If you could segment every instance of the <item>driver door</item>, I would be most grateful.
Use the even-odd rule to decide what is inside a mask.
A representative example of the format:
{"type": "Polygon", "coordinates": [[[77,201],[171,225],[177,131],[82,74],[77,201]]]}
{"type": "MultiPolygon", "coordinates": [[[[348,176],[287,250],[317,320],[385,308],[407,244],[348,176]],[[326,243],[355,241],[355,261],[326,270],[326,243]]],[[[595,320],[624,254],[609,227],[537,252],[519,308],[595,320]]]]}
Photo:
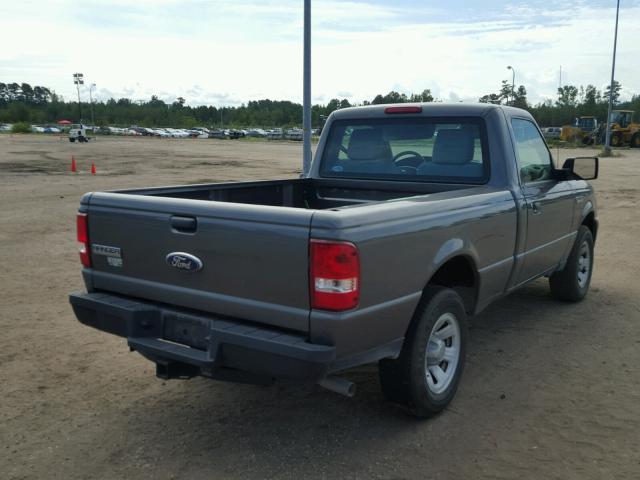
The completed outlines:
{"type": "Polygon", "coordinates": [[[512,124],[517,162],[522,190],[526,204],[527,228],[523,257],[523,264],[516,283],[521,284],[535,277],[546,273],[555,268],[563,257],[573,240],[574,233],[571,229],[574,205],[574,193],[568,181],[553,179],[553,159],[536,125],[528,119],[512,118],[512,124]]]}

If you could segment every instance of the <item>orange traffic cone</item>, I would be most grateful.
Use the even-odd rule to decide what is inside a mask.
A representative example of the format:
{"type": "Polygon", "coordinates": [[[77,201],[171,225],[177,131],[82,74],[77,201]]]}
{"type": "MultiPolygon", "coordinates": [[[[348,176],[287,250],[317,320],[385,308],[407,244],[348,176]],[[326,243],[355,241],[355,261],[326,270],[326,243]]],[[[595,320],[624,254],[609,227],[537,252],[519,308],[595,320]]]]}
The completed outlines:
{"type": "Polygon", "coordinates": [[[92,162],[91,167],[91,175],[95,175],[96,173],[96,168],[94,162],[92,162]]]}
{"type": "Polygon", "coordinates": [[[76,162],[74,157],[72,154],[71,163],[71,169],[70,167],[71,172],[76,173],[77,171],[76,162]]]}

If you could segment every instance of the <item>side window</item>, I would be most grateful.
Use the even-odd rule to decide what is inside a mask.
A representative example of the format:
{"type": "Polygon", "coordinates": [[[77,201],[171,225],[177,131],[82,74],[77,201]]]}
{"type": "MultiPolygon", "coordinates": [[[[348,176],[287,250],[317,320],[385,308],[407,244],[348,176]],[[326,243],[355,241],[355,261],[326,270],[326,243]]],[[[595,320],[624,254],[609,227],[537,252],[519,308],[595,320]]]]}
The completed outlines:
{"type": "Polygon", "coordinates": [[[527,183],[549,179],[551,175],[552,168],[551,157],[545,143],[534,124],[530,121],[522,119],[512,119],[512,126],[514,133],[517,156],[517,161],[521,179],[523,183],[527,183]]]}

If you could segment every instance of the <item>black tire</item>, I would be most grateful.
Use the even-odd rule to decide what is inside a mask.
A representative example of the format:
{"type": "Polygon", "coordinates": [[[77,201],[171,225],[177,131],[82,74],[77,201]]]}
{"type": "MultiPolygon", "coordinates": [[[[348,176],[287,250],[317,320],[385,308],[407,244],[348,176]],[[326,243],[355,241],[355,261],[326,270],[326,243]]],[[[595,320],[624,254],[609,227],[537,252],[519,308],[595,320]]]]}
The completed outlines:
{"type": "Polygon", "coordinates": [[[630,146],[633,148],[640,148],[640,132],[638,132],[634,134],[632,138],[631,137],[630,146]]]}
{"type": "Polygon", "coordinates": [[[69,140],[72,144],[73,143],[75,142],[75,138],[69,138],[69,140]]]}
{"type": "Polygon", "coordinates": [[[400,357],[396,360],[385,359],[379,362],[379,372],[382,391],[386,399],[406,405],[414,416],[421,418],[429,418],[439,413],[451,402],[457,390],[464,367],[466,353],[467,333],[467,315],[461,298],[454,290],[441,287],[428,287],[411,323],[400,357]],[[457,346],[457,359],[448,362],[443,359],[437,364],[427,367],[427,349],[431,339],[443,343],[438,346],[444,355],[445,350],[457,346]],[[438,331],[443,332],[451,327],[451,322],[457,323],[457,341],[454,336],[443,340],[432,338],[434,328],[441,323],[443,318],[448,319],[438,331]],[[438,367],[450,377],[439,386],[433,384],[438,378],[430,372],[432,367],[438,367]]]}
{"type": "Polygon", "coordinates": [[[611,134],[610,141],[610,146],[613,147],[618,147],[622,146],[623,141],[621,132],[615,132],[611,134]]]}
{"type": "Polygon", "coordinates": [[[566,264],[563,270],[553,273],[550,277],[549,282],[552,295],[559,300],[571,302],[579,302],[585,297],[589,289],[593,268],[593,255],[594,249],[593,236],[588,227],[582,225],[579,230],[574,244],[566,264]],[[588,269],[585,276],[585,262],[588,269]],[[585,260],[585,252],[588,256],[585,260]],[[582,271],[582,276],[578,275],[582,271]]]}

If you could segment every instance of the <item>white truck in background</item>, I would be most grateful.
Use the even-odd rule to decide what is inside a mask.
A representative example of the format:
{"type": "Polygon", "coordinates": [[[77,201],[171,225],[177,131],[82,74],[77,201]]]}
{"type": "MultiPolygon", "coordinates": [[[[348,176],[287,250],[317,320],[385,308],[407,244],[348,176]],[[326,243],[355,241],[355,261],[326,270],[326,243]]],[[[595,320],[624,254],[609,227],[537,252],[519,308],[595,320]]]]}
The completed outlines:
{"type": "Polygon", "coordinates": [[[86,131],[86,127],[82,124],[74,124],[69,131],[69,141],[73,143],[77,140],[79,143],[88,142],[88,137],[86,131]]]}

